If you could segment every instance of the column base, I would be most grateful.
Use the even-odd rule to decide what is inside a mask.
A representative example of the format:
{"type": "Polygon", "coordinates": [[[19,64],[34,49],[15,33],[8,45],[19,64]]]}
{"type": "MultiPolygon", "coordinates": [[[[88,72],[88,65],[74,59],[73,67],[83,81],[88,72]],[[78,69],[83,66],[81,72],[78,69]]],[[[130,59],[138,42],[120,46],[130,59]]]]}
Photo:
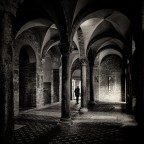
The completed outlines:
{"type": "Polygon", "coordinates": [[[96,102],[94,101],[89,101],[88,106],[89,110],[94,110],[96,105],[96,102]]]}
{"type": "Polygon", "coordinates": [[[89,101],[89,103],[87,104],[91,105],[95,105],[97,103],[94,101],[89,101]]]}
{"type": "Polygon", "coordinates": [[[60,120],[57,124],[57,125],[62,126],[69,126],[73,124],[73,123],[71,119],[72,118],[60,118],[60,120]]]}
{"type": "Polygon", "coordinates": [[[81,107],[79,111],[80,115],[81,114],[88,112],[88,111],[87,107],[81,107]]]}

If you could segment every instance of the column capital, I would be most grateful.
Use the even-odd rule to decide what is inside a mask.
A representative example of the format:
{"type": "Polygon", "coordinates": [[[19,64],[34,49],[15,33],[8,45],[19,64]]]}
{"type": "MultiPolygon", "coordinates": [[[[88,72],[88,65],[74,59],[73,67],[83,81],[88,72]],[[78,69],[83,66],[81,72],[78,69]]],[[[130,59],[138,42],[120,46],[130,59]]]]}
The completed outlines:
{"type": "Polygon", "coordinates": [[[86,107],[81,107],[79,111],[80,114],[84,114],[84,113],[88,112],[88,108],[86,107]]]}
{"type": "Polygon", "coordinates": [[[46,58],[41,58],[41,60],[42,66],[44,64],[46,60],[44,59],[46,58]]]}
{"type": "Polygon", "coordinates": [[[79,59],[82,65],[87,65],[88,63],[88,59],[85,57],[80,57],[79,59]]]}

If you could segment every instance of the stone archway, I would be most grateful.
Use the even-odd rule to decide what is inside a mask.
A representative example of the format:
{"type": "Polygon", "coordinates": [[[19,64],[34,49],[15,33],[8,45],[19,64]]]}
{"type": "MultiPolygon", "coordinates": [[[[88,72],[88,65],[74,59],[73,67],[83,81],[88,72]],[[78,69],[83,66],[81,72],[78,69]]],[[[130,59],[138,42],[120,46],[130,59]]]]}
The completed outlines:
{"type": "Polygon", "coordinates": [[[81,65],[79,60],[77,57],[77,60],[76,58],[72,64],[71,71],[71,100],[75,99],[75,96],[74,91],[77,86],[79,86],[80,89],[81,87],[81,65]]]}
{"type": "Polygon", "coordinates": [[[19,110],[25,110],[30,109],[36,107],[36,58],[35,54],[33,50],[29,45],[22,47],[20,51],[19,58],[19,110]]]}
{"type": "Polygon", "coordinates": [[[52,102],[51,87],[51,78],[52,64],[51,58],[47,56],[48,57],[45,57],[43,64],[43,77],[44,75],[43,80],[43,87],[44,85],[43,91],[44,101],[44,105],[49,104],[53,103],[52,102]]]}
{"type": "MultiPolygon", "coordinates": [[[[72,100],[75,99],[76,99],[74,91],[77,86],[79,86],[80,90],[80,93],[81,93],[81,70],[80,69],[76,69],[72,74],[72,100]]],[[[81,94],[80,94],[80,98],[81,98],[81,94]]]]}
{"type": "Polygon", "coordinates": [[[44,96],[44,105],[54,103],[59,102],[61,98],[60,93],[60,78],[61,80],[60,71],[60,67],[61,63],[60,60],[61,54],[58,47],[57,46],[53,46],[53,47],[47,50],[47,49],[44,50],[43,55],[43,66],[44,82],[43,80],[44,88],[43,92],[44,96]]]}

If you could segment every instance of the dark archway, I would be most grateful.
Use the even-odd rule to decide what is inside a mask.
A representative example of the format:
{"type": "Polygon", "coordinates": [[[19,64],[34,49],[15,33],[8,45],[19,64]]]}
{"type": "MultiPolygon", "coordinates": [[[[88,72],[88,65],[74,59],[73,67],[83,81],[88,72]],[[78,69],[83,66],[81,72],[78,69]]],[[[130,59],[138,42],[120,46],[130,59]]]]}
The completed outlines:
{"type": "Polygon", "coordinates": [[[25,46],[20,50],[19,61],[19,107],[20,111],[30,109],[36,107],[36,59],[35,54],[33,50],[30,46],[25,46]]]}

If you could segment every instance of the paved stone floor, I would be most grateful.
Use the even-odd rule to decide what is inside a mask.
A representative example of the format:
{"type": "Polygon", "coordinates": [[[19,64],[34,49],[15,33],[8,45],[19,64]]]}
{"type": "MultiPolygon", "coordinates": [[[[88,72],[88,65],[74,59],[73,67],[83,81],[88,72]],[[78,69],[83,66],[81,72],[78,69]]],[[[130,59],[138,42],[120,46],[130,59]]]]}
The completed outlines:
{"type": "Polygon", "coordinates": [[[97,104],[96,106],[92,107],[89,106],[89,111],[84,114],[79,114],[78,110],[79,110],[81,104],[75,104],[75,101],[71,101],[71,115],[73,124],[70,126],[61,126],[57,125],[60,119],[61,113],[60,104],[53,105],[46,108],[30,110],[20,114],[15,120],[15,144],[28,144],[26,143],[33,144],[74,144],[123,144],[127,143],[128,144],[132,142],[135,143],[143,143],[139,141],[139,130],[133,116],[125,113],[120,110],[118,104],[97,104]]]}

